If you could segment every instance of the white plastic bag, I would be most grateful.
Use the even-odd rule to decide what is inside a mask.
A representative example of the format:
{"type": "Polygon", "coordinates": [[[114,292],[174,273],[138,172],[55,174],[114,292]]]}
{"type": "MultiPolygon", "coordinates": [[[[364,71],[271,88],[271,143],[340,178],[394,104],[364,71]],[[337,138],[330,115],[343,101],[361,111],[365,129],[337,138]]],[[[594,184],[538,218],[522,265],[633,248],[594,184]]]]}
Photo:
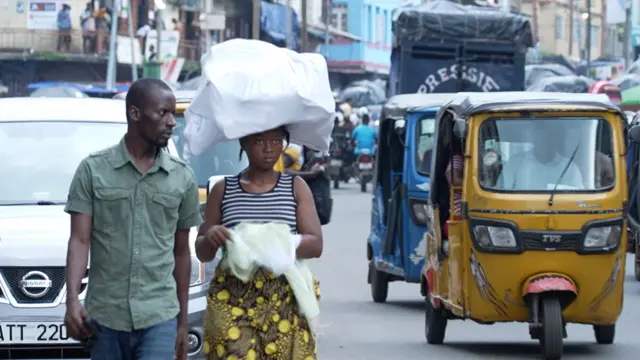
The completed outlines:
{"type": "Polygon", "coordinates": [[[335,104],[329,82],[326,60],[319,54],[305,53],[301,54],[257,40],[234,39],[213,46],[201,60],[203,76],[205,80],[185,114],[187,123],[184,134],[185,140],[185,156],[197,155],[209,149],[217,142],[235,140],[245,136],[286,125],[291,135],[291,142],[324,152],[328,150],[333,122],[335,104]]]}

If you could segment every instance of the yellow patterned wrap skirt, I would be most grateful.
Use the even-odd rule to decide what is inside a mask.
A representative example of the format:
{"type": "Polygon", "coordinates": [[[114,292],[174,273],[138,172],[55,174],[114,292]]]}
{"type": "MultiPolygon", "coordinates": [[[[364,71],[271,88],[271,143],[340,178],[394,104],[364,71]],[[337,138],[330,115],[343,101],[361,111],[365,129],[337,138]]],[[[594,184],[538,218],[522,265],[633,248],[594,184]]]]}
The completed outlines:
{"type": "MultiPolygon", "coordinates": [[[[208,296],[204,327],[204,339],[203,350],[208,360],[316,360],[317,352],[317,345],[306,319],[299,314],[299,309],[292,290],[284,276],[277,277],[266,269],[259,269],[250,281],[244,282],[233,275],[230,270],[219,266],[211,283],[208,296]]],[[[316,295],[319,301],[320,296],[319,283],[314,279],[316,295]]]]}

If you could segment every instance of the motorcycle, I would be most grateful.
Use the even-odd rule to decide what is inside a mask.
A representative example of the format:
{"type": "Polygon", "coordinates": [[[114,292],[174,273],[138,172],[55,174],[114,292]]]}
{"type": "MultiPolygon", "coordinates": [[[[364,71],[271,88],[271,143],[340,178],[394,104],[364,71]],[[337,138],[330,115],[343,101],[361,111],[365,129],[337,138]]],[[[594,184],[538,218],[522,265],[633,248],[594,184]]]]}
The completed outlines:
{"type": "Polygon", "coordinates": [[[366,192],[367,188],[367,183],[371,182],[373,178],[374,159],[369,149],[362,149],[356,160],[355,164],[357,171],[358,177],[360,184],[361,192],[366,192]]]}
{"type": "Polygon", "coordinates": [[[333,188],[338,190],[340,182],[342,178],[341,174],[342,172],[343,162],[342,151],[338,143],[334,141],[331,144],[330,154],[329,169],[329,174],[331,179],[333,183],[333,188]]]}

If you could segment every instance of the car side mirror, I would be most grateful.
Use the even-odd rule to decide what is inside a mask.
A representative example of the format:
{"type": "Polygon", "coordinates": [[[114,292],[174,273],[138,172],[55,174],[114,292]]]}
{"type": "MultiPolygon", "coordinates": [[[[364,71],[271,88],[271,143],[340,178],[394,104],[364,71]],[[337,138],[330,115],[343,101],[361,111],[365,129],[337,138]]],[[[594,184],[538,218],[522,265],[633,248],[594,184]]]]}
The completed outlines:
{"type": "Polygon", "coordinates": [[[633,125],[629,131],[629,137],[630,141],[636,143],[636,144],[640,144],[640,125],[635,125],[634,127],[633,125]]]}

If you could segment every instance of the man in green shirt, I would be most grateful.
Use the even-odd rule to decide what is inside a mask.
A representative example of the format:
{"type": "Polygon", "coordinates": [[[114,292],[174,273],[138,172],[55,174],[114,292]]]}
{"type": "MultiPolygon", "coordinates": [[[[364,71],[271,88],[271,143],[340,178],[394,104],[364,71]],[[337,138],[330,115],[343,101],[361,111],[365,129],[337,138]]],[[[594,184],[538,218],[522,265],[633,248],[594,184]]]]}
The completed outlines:
{"type": "Polygon", "coordinates": [[[78,340],[86,339],[96,331],[97,339],[91,351],[91,360],[163,360],[186,359],[187,347],[188,298],[190,270],[189,230],[202,223],[197,186],[193,172],[184,162],[169,155],[165,148],[170,140],[174,126],[175,98],[171,89],[160,80],[142,78],[131,86],[126,97],[127,133],[117,145],[90,155],[81,162],[72,181],[65,211],[71,215],[71,233],[69,242],[66,271],[67,291],[67,309],[65,320],[70,336],[78,340]],[[92,251],[85,311],[78,297],[82,279],[87,267],[89,251],[92,251]],[[88,321],[95,326],[87,326],[88,321]]]}

